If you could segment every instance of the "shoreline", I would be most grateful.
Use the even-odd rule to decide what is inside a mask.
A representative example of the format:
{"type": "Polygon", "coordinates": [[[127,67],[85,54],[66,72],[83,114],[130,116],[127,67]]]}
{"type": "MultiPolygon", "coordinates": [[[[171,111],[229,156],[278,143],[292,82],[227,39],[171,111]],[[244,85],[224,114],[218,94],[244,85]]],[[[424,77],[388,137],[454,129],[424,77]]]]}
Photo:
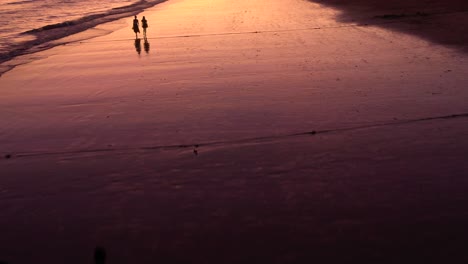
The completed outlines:
{"type": "MultiPolygon", "coordinates": [[[[452,0],[441,3],[435,7],[426,6],[422,8],[411,1],[392,1],[392,3],[381,3],[375,0],[355,0],[344,3],[333,0],[304,0],[341,10],[342,13],[336,16],[337,20],[344,23],[357,24],[363,26],[377,26],[418,36],[429,41],[447,46],[451,46],[463,52],[468,52],[468,3],[458,0],[452,0]],[[427,27],[434,23],[439,23],[442,28],[451,28],[451,31],[435,30],[427,27]],[[460,15],[463,19],[446,20],[443,16],[460,15]]],[[[72,22],[71,34],[69,30],[66,35],[53,35],[54,30],[59,30],[63,27],[52,27],[47,30],[36,29],[31,31],[36,38],[41,38],[41,41],[35,40],[27,41],[24,47],[17,48],[0,57],[0,76],[18,66],[32,61],[26,57],[58,46],[91,39],[111,33],[110,31],[98,34],[69,41],[60,41],[107,23],[111,23],[123,18],[133,16],[168,0],[161,0],[137,10],[116,14],[110,13],[104,17],[100,17],[95,20],[81,19],[60,24],[65,24],[72,22]],[[75,23],[81,20],[85,23],[75,23]],[[21,62],[14,63],[15,59],[21,62]]]]}
{"type": "Polygon", "coordinates": [[[113,9],[107,12],[100,14],[95,14],[74,20],[46,26],[21,33],[21,35],[32,35],[34,39],[23,43],[14,48],[10,51],[0,55],[0,77],[5,73],[17,66],[28,62],[22,62],[17,64],[13,63],[9,65],[5,65],[19,57],[32,55],[55,47],[61,45],[71,44],[78,41],[83,41],[108,34],[112,32],[101,31],[103,34],[94,34],[70,41],[64,41],[62,40],[73,38],[74,35],[77,35],[105,24],[136,15],[145,11],[145,10],[167,1],[168,0],[158,0],[160,1],[151,2],[144,5],[133,4],[128,6],[113,9]]]}

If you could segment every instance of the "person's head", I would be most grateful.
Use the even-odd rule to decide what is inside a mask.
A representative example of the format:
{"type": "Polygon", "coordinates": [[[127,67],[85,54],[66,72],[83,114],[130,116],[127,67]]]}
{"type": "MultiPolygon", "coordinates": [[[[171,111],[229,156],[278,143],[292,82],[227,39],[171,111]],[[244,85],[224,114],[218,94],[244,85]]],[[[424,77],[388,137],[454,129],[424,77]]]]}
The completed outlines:
{"type": "Polygon", "coordinates": [[[136,19],[137,17],[135,14],[134,18],[136,19]]]}

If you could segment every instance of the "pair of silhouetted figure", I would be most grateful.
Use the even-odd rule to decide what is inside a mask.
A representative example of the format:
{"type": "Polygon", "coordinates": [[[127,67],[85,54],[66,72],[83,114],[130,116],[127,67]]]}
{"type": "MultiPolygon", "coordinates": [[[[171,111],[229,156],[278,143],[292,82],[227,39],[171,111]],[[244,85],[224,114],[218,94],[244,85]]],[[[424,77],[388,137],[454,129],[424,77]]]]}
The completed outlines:
{"type": "MultiPolygon", "coordinates": [[[[135,39],[135,48],[138,54],[141,54],[141,39],[137,39],[139,38],[135,39]]],[[[150,44],[147,39],[148,38],[144,38],[144,49],[146,53],[149,53],[150,49],[150,44]]]]}
{"type": "MultiPolygon", "coordinates": [[[[136,39],[138,39],[138,33],[140,33],[139,24],[139,22],[136,15],[135,14],[133,22],[133,26],[132,28],[135,33],[136,39]]],[[[143,30],[143,35],[146,40],[146,29],[148,28],[148,24],[146,19],[144,15],[141,21],[142,26],[143,30]]]]}
{"type": "MultiPolygon", "coordinates": [[[[135,33],[135,48],[138,54],[141,54],[141,39],[138,38],[138,33],[140,33],[139,25],[140,25],[136,15],[135,14],[133,21],[133,26],[132,28],[135,33]]],[[[148,27],[148,23],[144,15],[141,21],[141,24],[143,29],[144,45],[144,49],[146,53],[149,53],[150,47],[150,45],[147,39],[146,31],[148,27]]]]}

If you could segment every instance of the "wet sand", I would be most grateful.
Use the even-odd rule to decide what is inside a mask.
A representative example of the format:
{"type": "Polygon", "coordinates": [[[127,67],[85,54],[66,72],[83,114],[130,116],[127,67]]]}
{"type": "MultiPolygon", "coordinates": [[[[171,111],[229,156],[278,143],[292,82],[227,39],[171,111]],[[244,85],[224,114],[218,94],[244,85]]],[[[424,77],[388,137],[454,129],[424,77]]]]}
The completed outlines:
{"type": "Polygon", "coordinates": [[[84,34],[106,31],[107,35],[57,47],[37,54],[33,62],[19,66],[0,77],[0,164],[2,171],[0,179],[0,260],[10,263],[91,263],[93,249],[98,245],[106,247],[109,263],[314,263],[416,263],[463,263],[468,260],[463,248],[467,241],[467,148],[467,56],[459,47],[447,46],[418,36],[375,26],[337,20],[342,11],[311,2],[295,0],[263,1],[189,1],[177,0],[163,3],[143,13],[150,23],[147,41],[135,42],[130,28],[131,18],[102,25],[84,34]]]}

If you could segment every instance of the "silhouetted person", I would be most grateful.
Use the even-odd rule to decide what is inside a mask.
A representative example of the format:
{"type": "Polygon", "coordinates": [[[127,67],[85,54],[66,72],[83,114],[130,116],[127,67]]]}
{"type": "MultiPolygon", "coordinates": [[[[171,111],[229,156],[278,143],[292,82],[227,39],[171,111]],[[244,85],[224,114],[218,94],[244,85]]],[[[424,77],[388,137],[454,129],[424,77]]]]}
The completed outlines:
{"type": "Polygon", "coordinates": [[[135,44],[134,42],[135,48],[138,54],[141,54],[141,39],[135,39],[135,44]]]}
{"type": "Polygon", "coordinates": [[[144,38],[146,39],[146,29],[148,28],[148,24],[146,19],[144,15],[141,21],[142,23],[142,25],[144,38]]]}
{"type": "Polygon", "coordinates": [[[105,264],[106,260],[106,252],[104,248],[100,247],[96,247],[94,253],[94,258],[95,264],[105,264]]]}
{"type": "Polygon", "coordinates": [[[136,15],[135,16],[133,22],[133,26],[132,28],[135,33],[136,37],[137,40],[138,36],[137,34],[140,33],[139,26],[139,22],[136,15]]]}
{"type": "Polygon", "coordinates": [[[146,53],[149,53],[150,49],[150,44],[146,38],[144,40],[144,49],[146,53]]]}

